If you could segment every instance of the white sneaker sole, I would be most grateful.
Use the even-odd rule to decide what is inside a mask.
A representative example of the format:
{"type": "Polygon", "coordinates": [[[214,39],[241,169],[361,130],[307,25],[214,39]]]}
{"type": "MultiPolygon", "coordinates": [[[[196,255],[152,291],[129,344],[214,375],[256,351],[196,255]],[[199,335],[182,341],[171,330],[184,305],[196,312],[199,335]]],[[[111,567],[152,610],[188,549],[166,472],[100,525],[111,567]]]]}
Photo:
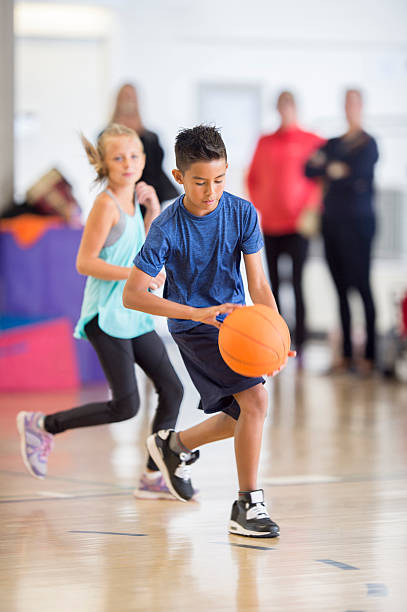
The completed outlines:
{"type": "Polygon", "coordinates": [[[152,458],[161,472],[167,486],[171,494],[177,499],[183,502],[189,501],[183,498],[177,493],[172,484],[170,476],[165,463],[155,443],[155,434],[151,434],[147,439],[147,448],[152,458]]]}
{"type": "Polygon", "coordinates": [[[243,528],[240,524],[235,521],[231,520],[229,523],[229,533],[236,535],[247,536],[245,537],[264,538],[270,538],[279,537],[280,533],[274,533],[270,532],[266,533],[259,533],[258,531],[254,531],[243,528]]]}
{"type": "Polygon", "coordinates": [[[33,470],[26,454],[25,431],[24,422],[25,416],[28,412],[19,412],[16,419],[17,426],[20,436],[20,450],[23,461],[29,473],[34,477],[43,481],[44,477],[36,474],[33,470]]]}

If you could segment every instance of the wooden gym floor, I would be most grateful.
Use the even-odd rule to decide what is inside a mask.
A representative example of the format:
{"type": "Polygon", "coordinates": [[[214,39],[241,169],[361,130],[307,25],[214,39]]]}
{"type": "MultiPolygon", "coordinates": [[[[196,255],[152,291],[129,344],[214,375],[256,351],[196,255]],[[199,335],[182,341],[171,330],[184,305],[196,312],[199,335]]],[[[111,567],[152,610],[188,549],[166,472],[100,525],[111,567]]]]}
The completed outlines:
{"type": "MultiPolygon", "coordinates": [[[[320,611],[354,612],[407,610],[407,386],[381,379],[361,380],[354,377],[328,377],[320,374],[328,361],[327,348],[313,344],[306,355],[307,370],[299,376],[292,362],[280,376],[266,384],[270,392],[270,412],[265,427],[260,479],[275,520],[281,525],[281,538],[256,540],[227,535],[229,512],[237,489],[232,440],[201,448],[201,458],[193,470],[193,484],[200,489],[199,502],[135,500],[132,493],[144,464],[144,443],[153,409],[153,395],[149,386],[140,376],[144,399],[141,412],[135,419],[121,424],[73,431],[56,437],[47,479],[39,481],[27,474],[20,458],[14,418],[20,409],[51,412],[107,395],[105,386],[76,393],[8,394],[0,395],[1,489],[0,609],[4,612],[116,612],[136,610],[157,611],[320,611]]],[[[202,415],[196,410],[197,396],[172,345],[171,356],[185,384],[186,392],[179,423],[181,428],[199,421],[202,415]]]]}

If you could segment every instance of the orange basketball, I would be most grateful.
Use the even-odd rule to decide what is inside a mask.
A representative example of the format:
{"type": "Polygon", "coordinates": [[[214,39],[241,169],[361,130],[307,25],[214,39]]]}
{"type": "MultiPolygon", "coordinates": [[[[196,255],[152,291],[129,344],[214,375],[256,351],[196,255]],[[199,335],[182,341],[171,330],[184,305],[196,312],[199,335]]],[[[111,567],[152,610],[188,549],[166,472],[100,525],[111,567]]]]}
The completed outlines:
{"type": "Polygon", "coordinates": [[[231,369],[242,375],[255,377],[273,373],[286,361],[290,347],[290,334],[286,323],[279,313],[270,307],[258,304],[251,306],[244,306],[233,311],[224,321],[221,326],[218,339],[220,352],[224,360],[231,369]]]}

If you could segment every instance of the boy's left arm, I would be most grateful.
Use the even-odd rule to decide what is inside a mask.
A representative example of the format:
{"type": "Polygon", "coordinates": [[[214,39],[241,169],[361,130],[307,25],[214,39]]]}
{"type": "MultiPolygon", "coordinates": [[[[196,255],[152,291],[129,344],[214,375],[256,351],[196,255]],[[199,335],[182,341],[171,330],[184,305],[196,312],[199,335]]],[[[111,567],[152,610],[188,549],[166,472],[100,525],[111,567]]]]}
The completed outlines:
{"type": "Polygon", "coordinates": [[[264,271],[260,252],[249,254],[243,254],[250,296],[254,304],[264,304],[276,310],[278,310],[276,302],[264,271]]]}

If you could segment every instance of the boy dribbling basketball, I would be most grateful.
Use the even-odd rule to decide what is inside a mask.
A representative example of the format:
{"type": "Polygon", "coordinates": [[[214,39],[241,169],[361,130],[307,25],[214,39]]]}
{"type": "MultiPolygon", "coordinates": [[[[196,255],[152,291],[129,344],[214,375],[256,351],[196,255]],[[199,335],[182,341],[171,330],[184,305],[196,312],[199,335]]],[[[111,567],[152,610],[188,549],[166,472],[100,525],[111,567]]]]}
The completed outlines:
{"type": "Polygon", "coordinates": [[[166,430],[150,436],[147,442],[149,451],[162,472],[170,491],[178,498],[186,501],[192,497],[193,491],[190,475],[190,466],[200,455],[195,449],[204,444],[234,436],[239,488],[238,500],[233,503],[229,532],[254,537],[275,537],[279,535],[279,526],[268,516],[262,490],[258,489],[257,478],[262,435],[268,400],[263,378],[246,377],[233,372],[224,362],[218,349],[218,335],[222,320],[236,308],[246,303],[240,269],[241,252],[244,258],[250,295],[254,303],[263,304],[278,309],[262,267],[260,251],[263,245],[256,212],[252,204],[224,191],[227,157],[225,146],[218,130],[213,127],[201,125],[179,132],[175,147],[177,169],[172,172],[175,179],[186,191],[153,222],[146,241],[134,261],[135,265],[125,286],[123,297],[124,305],[129,308],[168,317],[168,325],[192,380],[201,396],[201,405],[205,413],[218,413],[201,423],[181,432],[166,430]],[[164,265],[167,276],[163,299],[148,292],[148,286],[164,265]]]}

